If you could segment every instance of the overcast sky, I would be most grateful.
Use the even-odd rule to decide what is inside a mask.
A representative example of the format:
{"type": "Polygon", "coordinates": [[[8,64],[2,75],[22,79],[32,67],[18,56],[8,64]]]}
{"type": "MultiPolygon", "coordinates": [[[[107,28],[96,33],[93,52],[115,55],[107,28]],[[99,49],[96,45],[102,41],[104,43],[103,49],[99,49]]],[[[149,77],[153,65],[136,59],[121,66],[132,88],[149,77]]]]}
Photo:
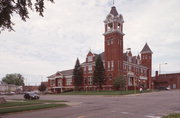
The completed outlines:
{"type": "MultiPolygon", "coordinates": [[[[0,77],[2,77],[9,73],[21,73],[26,77],[25,84],[38,85],[43,79],[43,81],[47,80],[47,76],[59,71],[73,68],[77,57],[83,62],[89,50],[95,53],[100,53],[104,51],[104,38],[102,34],[104,33],[104,21],[112,6],[112,0],[55,0],[55,5],[48,2],[45,5],[46,9],[45,10],[44,17],[39,17],[39,15],[34,12],[30,14],[30,19],[25,22],[21,21],[21,19],[14,14],[13,19],[15,32],[3,31],[0,35],[0,77]]],[[[153,71],[158,70],[159,64],[168,63],[167,65],[161,65],[161,73],[171,73],[180,72],[180,0],[115,0],[115,5],[119,13],[123,15],[125,23],[124,24],[124,48],[131,48],[133,55],[138,55],[147,41],[153,53],[153,71]]]]}

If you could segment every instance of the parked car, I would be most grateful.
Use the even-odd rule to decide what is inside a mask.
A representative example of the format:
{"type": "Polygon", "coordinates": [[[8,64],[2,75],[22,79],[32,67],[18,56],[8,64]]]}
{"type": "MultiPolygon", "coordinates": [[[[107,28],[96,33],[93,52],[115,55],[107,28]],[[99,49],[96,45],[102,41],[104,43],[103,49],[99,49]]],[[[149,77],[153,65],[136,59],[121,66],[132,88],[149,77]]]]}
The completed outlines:
{"type": "Polygon", "coordinates": [[[27,92],[24,94],[24,98],[28,100],[37,99],[41,98],[39,96],[39,95],[33,92],[27,92]]]}
{"type": "Polygon", "coordinates": [[[170,87],[166,87],[162,86],[157,88],[159,89],[157,90],[170,90],[170,87]]]}
{"type": "Polygon", "coordinates": [[[166,90],[170,90],[170,87],[166,87],[165,91],[166,90]]]}

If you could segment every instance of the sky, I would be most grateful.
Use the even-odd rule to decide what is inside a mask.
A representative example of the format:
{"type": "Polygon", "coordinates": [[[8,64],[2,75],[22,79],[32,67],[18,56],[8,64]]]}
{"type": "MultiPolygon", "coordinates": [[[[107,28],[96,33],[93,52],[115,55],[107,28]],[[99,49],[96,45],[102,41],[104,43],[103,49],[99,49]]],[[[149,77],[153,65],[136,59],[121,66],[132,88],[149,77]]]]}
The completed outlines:
{"type": "MultiPolygon", "coordinates": [[[[87,54],[89,50],[95,53],[100,53],[104,51],[104,38],[102,34],[104,33],[104,20],[109,13],[112,6],[112,0],[54,0],[55,4],[48,2],[45,3],[45,8],[44,17],[40,17],[37,12],[32,12],[29,14],[30,18],[24,23],[17,15],[13,15],[12,19],[15,24],[14,28],[16,32],[3,31],[0,35],[0,78],[4,77],[6,74],[15,73],[21,73],[25,78],[25,85],[39,85],[41,81],[46,81],[48,76],[58,71],[74,68],[75,62],[78,56],[80,62],[84,62],[87,54]]],[[[175,73],[180,72],[180,0],[115,0],[115,5],[118,13],[123,15],[124,21],[124,48],[131,48],[133,55],[138,55],[147,42],[153,53],[153,60],[152,64],[153,72],[160,69],[158,68],[161,63],[161,73],[175,73]]]]}

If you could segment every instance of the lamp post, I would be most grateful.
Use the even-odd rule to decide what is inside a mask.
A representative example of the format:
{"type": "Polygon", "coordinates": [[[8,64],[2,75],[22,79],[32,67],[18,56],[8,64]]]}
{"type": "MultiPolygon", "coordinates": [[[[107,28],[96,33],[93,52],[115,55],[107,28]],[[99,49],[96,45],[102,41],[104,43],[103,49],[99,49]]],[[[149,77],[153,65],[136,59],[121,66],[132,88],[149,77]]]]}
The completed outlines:
{"type": "Polygon", "coordinates": [[[129,50],[130,52],[131,48],[126,48],[122,50],[129,50]]]}
{"type": "Polygon", "coordinates": [[[165,65],[169,63],[162,63],[160,64],[159,65],[159,74],[161,74],[161,65],[165,65]]]}

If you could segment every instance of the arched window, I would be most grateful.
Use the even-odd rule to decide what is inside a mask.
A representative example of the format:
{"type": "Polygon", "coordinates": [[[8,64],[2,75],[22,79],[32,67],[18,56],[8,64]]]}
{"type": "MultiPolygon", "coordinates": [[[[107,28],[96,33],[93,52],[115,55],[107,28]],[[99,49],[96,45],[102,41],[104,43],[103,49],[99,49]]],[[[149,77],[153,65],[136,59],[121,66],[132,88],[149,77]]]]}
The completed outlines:
{"type": "Polygon", "coordinates": [[[112,78],[112,74],[109,74],[108,78],[111,82],[112,78]]]}

